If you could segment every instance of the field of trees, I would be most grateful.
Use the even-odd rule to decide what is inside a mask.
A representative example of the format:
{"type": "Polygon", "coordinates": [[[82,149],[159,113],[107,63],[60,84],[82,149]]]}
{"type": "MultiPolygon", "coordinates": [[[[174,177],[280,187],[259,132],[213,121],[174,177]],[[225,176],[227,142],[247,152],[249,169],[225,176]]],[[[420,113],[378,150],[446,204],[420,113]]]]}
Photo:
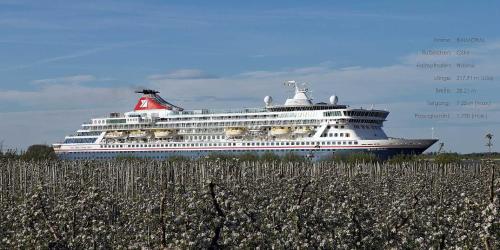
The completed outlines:
{"type": "Polygon", "coordinates": [[[499,168],[492,163],[480,162],[438,164],[426,161],[382,163],[365,163],[329,161],[313,162],[307,161],[216,159],[190,160],[181,159],[166,161],[125,159],[110,161],[75,161],[8,159],[0,159],[0,249],[79,249],[140,248],[151,249],[174,248],[326,248],[330,249],[431,248],[439,249],[456,248],[500,249],[500,223],[498,214],[500,189],[499,168]]]}

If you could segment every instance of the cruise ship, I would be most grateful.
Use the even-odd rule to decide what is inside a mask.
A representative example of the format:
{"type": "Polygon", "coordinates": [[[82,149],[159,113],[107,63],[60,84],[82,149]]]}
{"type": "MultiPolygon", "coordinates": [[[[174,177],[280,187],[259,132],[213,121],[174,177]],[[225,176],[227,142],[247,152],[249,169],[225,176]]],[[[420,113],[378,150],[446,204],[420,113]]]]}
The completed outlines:
{"type": "Polygon", "coordinates": [[[132,157],[164,159],[174,156],[180,156],[197,158],[215,154],[228,154],[232,155],[250,153],[259,154],[272,153],[277,155],[294,154],[314,159],[319,159],[358,152],[372,153],[381,159],[387,159],[398,154],[420,154],[436,142],[436,139],[409,139],[388,137],[382,128],[389,112],[384,110],[356,108],[339,104],[337,96],[331,96],[328,103],[324,102],[314,103],[306,84],[299,84],[294,81],[288,81],[284,84],[294,89],[294,95],[286,100],[284,104],[274,104],[271,96],[264,97],[264,107],[219,111],[206,109],[186,110],[167,101],[160,96],[158,91],[147,89],[135,92],[142,95],[132,111],[123,113],[110,113],[109,117],[93,118],[73,134],[66,136],[63,142],[53,144],[54,150],[60,159],[106,159],[120,157],[132,157]]]}

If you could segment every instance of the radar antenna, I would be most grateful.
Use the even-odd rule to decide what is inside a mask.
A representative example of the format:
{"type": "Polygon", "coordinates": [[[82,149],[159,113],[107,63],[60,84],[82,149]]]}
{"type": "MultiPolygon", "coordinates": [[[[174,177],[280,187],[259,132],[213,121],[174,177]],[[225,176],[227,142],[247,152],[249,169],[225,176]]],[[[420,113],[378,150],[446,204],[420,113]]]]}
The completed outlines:
{"type": "Polygon", "coordinates": [[[284,84],[285,86],[290,87],[294,87],[294,92],[296,93],[298,89],[296,81],[292,80],[287,80],[289,81],[285,81],[284,84]]]}
{"type": "Polygon", "coordinates": [[[300,84],[298,83],[294,80],[287,80],[289,81],[285,81],[284,84],[286,86],[292,87],[292,85],[295,89],[295,92],[299,92],[310,93],[313,92],[307,88],[308,83],[304,82],[300,84]]]}
{"type": "Polygon", "coordinates": [[[294,97],[290,99],[296,99],[298,96],[298,99],[308,99],[306,100],[310,103],[308,104],[313,104],[310,102],[314,99],[310,96],[311,91],[307,87],[308,84],[304,82],[299,85],[296,81],[292,80],[288,80],[290,81],[285,81],[284,84],[286,86],[293,86],[294,88],[294,97]]]}
{"type": "Polygon", "coordinates": [[[156,94],[161,92],[155,90],[149,89],[144,89],[142,90],[136,90],[135,93],[150,94],[156,94]]]}

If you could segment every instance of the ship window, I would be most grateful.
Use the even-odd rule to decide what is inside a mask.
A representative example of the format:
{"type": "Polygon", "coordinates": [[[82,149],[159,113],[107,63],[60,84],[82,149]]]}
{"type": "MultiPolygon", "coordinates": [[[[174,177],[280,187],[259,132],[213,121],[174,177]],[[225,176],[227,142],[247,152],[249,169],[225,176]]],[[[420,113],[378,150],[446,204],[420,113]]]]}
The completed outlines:
{"type": "Polygon", "coordinates": [[[345,137],[350,137],[350,134],[348,133],[344,134],[347,136],[345,137]]]}
{"type": "Polygon", "coordinates": [[[359,143],[356,141],[354,141],[354,144],[357,145],[359,143]]]}
{"type": "MultiPolygon", "coordinates": [[[[334,136],[337,137],[338,135],[338,133],[335,133],[334,136]]],[[[331,138],[331,133],[330,136],[331,138]]]]}
{"type": "Polygon", "coordinates": [[[335,128],[338,128],[338,125],[335,125],[335,128]]]}
{"type": "Polygon", "coordinates": [[[352,141],[348,141],[350,142],[347,144],[352,145],[352,141]]]}
{"type": "Polygon", "coordinates": [[[346,145],[346,141],[342,141],[344,142],[341,144],[346,145]]]}
{"type": "Polygon", "coordinates": [[[344,137],[344,133],[340,133],[340,137],[344,137]]]}

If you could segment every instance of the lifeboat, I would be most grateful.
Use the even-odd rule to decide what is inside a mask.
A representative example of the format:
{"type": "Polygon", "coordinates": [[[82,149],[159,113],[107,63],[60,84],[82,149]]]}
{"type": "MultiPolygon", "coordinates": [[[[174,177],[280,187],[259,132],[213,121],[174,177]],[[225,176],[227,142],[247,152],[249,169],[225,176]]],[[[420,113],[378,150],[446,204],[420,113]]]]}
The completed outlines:
{"type": "Polygon", "coordinates": [[[288,127],[272,127],[270,133],[271,135],[276,136],[285,135],[290,133],[290,128],[288,127]]]}
{"type": "Polygon", "coordinates": [[[139,139],[146,138],[149,136],[147,132],[143,130],[134,130],[136,131],[132,131],[129,135],[129,138],[135,138],[139,139]]]}
{"type": "Polygon", "coordinates": [[[110,131],[112,132],[107,132],[105,136],[105,138],[112,139],[122,139],[126,138],[126,133],[122,131],[110,131]]]}
{"type": "Polygon", "coordinates": [[[154,133],[155,138],[166,138],[170,137],[174,134],[177,133],[173,130],[156,130],[152,133],[154,133]]]}
{"type": "Polygon", "coordinates": [[[298,127],[294,129],[293,133],[296,134],[309,134],[312,130],[308,127],[298,127]]]}
{"type": "Polygon", "coordinates": [[[246,130],[246,128],[240,127],[232,127],[228,128],[225,128],[225,132],[226,136],[231,137],[240,136],[244,134],[246,130]]]}

